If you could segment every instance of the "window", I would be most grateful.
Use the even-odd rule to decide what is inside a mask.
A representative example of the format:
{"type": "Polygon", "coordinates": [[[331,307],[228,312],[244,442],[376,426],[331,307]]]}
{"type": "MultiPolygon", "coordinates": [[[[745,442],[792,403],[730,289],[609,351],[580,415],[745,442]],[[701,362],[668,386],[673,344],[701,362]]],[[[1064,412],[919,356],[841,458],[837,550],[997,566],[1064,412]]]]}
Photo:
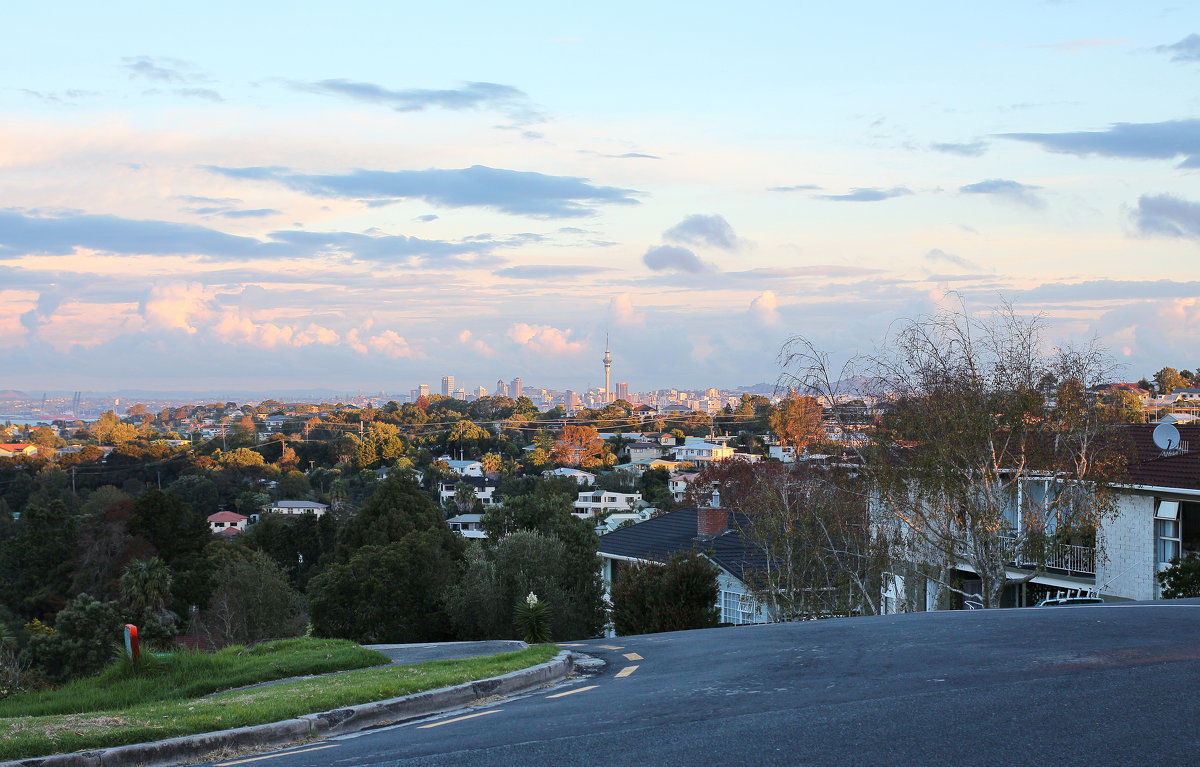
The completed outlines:
{"type": "Polygon", "coordinates": [[[1179,522],[1171,519],[1155,519],[1156,546],[1157,560],[1160,565],[1168,563],[1173,559],[1179,556],[1181,544],[1179,522]]]}
{"type": "Polygon", "coordinates": [[[1178,520],[1179,516],[1179,501],[1169,500],[1160,500],[1156,511],[1155,518],[1161,520],[1178,520]]]}

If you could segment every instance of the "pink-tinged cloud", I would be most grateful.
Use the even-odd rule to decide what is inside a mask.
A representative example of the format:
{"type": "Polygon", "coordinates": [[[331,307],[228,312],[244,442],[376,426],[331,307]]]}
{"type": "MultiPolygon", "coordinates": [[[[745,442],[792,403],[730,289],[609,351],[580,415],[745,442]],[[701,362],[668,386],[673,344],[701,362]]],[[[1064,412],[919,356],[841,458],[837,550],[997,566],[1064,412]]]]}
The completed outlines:
{"type": "Polygon", "coordinates": [[[774,291],[766,290],[750,302],[748,312],[755,321],[763,325],[777,325],[780,321],[777,296],[774,291]]]}
{"type": "Polygon", "coordinates": [[[628,293],[622,293],[613,297],[610,301],[608,309],[609,316],[615,324],[629,326],[643,325],[645,321],[645,314],[637,311],[633,303],[632,296],[628,293]]]}
{"type": "Polygon", "coordinates": [[[580,342],[570,340],[571,329],[563,330],[547,325],[534,325],[523,323],[515,323],[509,328],[507,335],[514,342],[535,352],[549,354],[573,354],[582,351],[585,346],[580,342]]]}
{"type": "Polygon", "coordinates": [[[458,337],[460,342],[470,348],[478,354],[482,356],[490,358],[495,356],[496,352],[491,346],[481,339],[473,338],[472,331],[465,329],[460,332],[458,337]]]}
{"type": "Polygon", "coordinates": [[[153,328],[182,330],[189,334],[195,334],[199,326],[211,318],[213,314],[210,291],[198,282],[172,282],[154,286],[144,306],[143,316],[147,324],[153,328]]]}

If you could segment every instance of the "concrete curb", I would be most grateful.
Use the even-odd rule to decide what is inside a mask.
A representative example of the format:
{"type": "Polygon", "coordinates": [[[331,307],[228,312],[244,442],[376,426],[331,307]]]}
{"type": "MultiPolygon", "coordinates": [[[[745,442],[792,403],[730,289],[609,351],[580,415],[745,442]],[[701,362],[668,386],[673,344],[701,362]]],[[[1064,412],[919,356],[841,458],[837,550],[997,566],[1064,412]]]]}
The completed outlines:
{"type": "Polygon", "coordinates": [[[564,650],[548,662],[500,676],[397,698],[308,715],[278,722],[99,750],[32,758],[0,763],[0,767],[165,767],[210,759],[224,752],[241,749],[282,747],[306,740],[357,731],[460,708],[482,698],[519,693],[565,677],[572,667],[571,653],[564,650]]]}

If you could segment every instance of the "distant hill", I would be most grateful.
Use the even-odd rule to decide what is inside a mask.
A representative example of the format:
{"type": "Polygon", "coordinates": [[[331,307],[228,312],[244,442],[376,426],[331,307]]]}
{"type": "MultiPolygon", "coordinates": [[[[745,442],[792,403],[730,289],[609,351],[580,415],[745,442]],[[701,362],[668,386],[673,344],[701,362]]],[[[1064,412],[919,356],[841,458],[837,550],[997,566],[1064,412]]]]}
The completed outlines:
{"type": "Polygon", "coordinates": [[[33,398],[27,394],[17,390],[0,390],[0,400],[28,400],[33,398]]]}

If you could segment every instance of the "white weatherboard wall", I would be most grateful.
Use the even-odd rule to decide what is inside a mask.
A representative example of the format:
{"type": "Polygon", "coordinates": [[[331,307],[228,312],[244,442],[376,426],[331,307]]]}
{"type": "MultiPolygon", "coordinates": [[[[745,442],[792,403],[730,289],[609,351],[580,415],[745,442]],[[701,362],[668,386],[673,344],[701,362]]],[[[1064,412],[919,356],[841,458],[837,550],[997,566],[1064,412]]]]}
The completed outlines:
{"type": "Polygon", "coordinates": [[[1102,524],[1098,536],[1099,549],[1104,553],[1097,562],[1096,587],[1102,593],[1137,600],[1148,600],[1157,598],[1154,526],[1154,496],[1127,493],[1120,498],[1117,517],[1102,524]]]}

